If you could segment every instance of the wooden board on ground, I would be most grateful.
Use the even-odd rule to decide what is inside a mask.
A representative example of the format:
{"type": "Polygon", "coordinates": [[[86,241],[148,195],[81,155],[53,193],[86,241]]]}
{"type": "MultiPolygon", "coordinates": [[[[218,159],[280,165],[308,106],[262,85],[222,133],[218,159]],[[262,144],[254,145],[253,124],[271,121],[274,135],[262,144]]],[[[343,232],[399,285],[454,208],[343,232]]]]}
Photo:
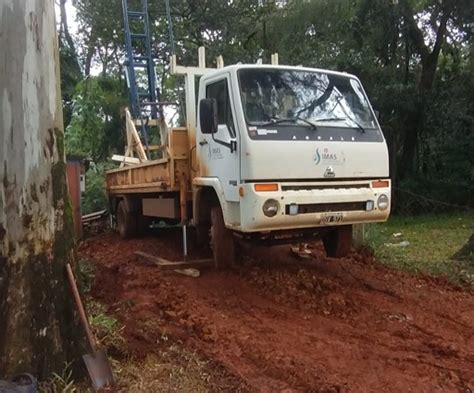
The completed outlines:
{"type": "Polygon", "coordinates": [[[214,259],[204,259],[189,261],[171,261],[140,251],[135,251],[135,255],[137,255],[143,258],[152,263],[156,266],[164,270],[175,270],[179,269],[196,268],[210,267],[214,266],[214,259]]]}

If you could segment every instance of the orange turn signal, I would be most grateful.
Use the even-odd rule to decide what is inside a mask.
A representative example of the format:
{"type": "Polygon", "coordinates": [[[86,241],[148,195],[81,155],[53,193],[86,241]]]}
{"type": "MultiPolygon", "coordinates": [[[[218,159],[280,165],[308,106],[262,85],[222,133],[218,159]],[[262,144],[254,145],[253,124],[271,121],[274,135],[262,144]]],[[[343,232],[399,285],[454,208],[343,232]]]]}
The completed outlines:
{"type": "Polygon", "coordinates": [[[372,181],[372,188],[385,188],[389,187],[389,183],[390,184],[388,180],[379,180],[375,181],[372,181]]]}
{"type": "Polygon", "coordinates": [[[244,197],[245,193],[245,191],[244,187],[241,186],[239,189],[239,193],[240,197],[244,197]]]}
{"type": "Polygon", "coordinates": [[[255,184],[254,189],[255,187],[255,191],[259,192],[278,191],[278,184],[276,183],[270,183],[268,184],[255,184]]]}

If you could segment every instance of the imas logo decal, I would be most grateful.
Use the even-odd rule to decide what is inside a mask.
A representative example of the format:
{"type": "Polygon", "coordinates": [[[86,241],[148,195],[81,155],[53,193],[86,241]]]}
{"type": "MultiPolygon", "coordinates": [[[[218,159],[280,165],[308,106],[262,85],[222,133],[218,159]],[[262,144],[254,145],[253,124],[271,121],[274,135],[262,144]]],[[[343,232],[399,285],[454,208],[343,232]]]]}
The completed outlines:
{"type": "Polygon", "coordinates": [[[333,165],[342,164],[345,162],[345,157],[343,151],[336,152],[328,148],[317,148],[314,155],[314,164],[319,165],[320,163],[325,164],[329,164],[333,165]]]}
{"type": "Polygon", "coordinates": [[[321,161],[321,156],[319,152],[319,148],[317,148],[315,154],[314,159],[315,165],[318,165],[321,161]]]}

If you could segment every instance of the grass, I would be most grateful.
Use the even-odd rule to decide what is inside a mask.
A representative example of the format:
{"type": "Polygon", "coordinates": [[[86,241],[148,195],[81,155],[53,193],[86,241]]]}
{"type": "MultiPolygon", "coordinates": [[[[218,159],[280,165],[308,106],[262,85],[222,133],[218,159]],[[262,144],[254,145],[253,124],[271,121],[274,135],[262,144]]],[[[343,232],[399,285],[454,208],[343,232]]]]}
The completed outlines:
{"type": "Polygon", "coordinates": [[[118,381],[119,386],[126,391],[132,393],[137,392],[207,392],[213,384],[210,372],[210,364],[193,352],[189,352],[180,346],[173,344],[163,349],[158,353],[149,353],[144,360],[138,361],[131,359],[127,361],[114,364],[114,368],[118,381]]]}
{"type": "Polygon", "coordinates": [[[71,364],[69,363],[64,365],[65,366],[61,373],[62,374],[53,373],[50,379],[39,384],[38,389],[39,393],[76,393],[80,391],[78,387],[75,383],[73,379],[72,374],[71,364]]]}
{"type": "Polygon", "coordinates": [[[108,352],[112,354],[122,356],[126,355],[127,351],[126,347],[127,345],[126,341],[123,335],[124,326],[120,324],[117,319],[107,313],[106,307],[101,303],[91,299],[88,299],[87,306],[89,317],[89,321],[94,334],[99,343],[102,348],[107,348],[108,352]]]}
{"type": "Polygon", "coordinates": [[[398,216],[391,217],[387,223],[379,224],[373,224],[366,226],[366,241],[381,261],[388,265],[399,269],[417,273],[425,273],[437,276],[446,276],[455,282],[474,283],[474,264],[452,260],[451,258],[468,240],[474,231],[474,212],[464,212],[451,214],[427,215],[406,217],[398,216]]]}

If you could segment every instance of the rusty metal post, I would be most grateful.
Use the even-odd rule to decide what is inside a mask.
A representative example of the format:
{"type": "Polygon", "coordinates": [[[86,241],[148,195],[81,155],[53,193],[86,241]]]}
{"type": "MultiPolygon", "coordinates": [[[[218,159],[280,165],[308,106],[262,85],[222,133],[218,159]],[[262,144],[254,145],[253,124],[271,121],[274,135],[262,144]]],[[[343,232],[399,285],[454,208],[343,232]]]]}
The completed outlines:
{"type": "Polygon", "coordinates": [[[187,205],[187,187],[185,175],[182,172],[179,177],[180,197],[180,210],[181,224],[185,224],[188,218],[187,205]]]}
{"type": "Polygon", "coordinates": [[[185,175],[181,172],[179,180],[180,188],[180,210],[182,230],[183,240],[183,255],[185,261],[187,257],[187,222],[188,218],[187,205],[187,188],[185,175]]]}

